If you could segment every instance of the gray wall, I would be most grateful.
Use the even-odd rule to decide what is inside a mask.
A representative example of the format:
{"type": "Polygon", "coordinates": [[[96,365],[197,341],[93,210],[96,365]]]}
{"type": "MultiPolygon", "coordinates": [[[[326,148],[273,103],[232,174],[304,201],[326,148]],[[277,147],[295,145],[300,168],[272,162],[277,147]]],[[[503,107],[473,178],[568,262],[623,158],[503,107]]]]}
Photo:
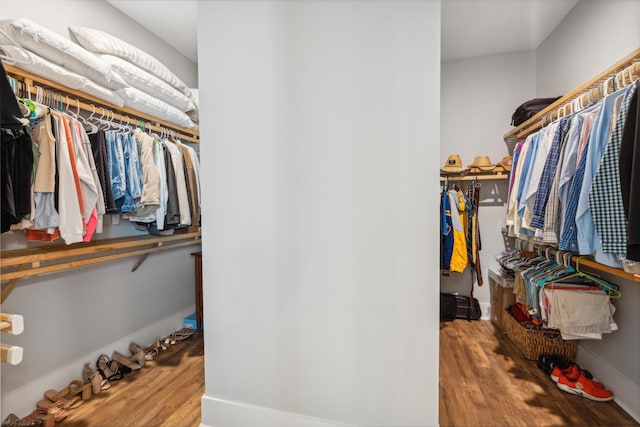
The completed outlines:
{"type": "MultiPolygon", "coordinates": [[[[442,62],[441,95],[441,129],[440,164],[443,165],[450,154],[460,154],[465,166],[473,162],[475,156],[486,155],[495,163],[509,154],[502,137],[505,132],[510,129],[509,122],[515,106],[535,96],[535,51],[527,51],[442,62]]],[[[480,302],[484,318],[489,318],[490,298],[487,271],[494,256],[504,249],[500,228],[504,225],[505,203],[507,196],[507,180],[499,181],[481,181],[479,218],[482,241],[481,263],[485,285],[481,287],[475,286],[474,295],[480,302]]],[[[469,296],[470,284],[470,269],[463,273],[453,273],[448,277],[442,277],[440,283],[443,292],[457,292],[469,296]]]]}
{"type": "MultiPolygon", "coordinates": [[[[199,247],[195,246],[151,255],[135,274],[130,272],[136,258],[21,280],[2,306],[2,312],[23,314],[25,322],[25,332],[17,337],[2,333],[2,343],[21,346],[25,349],[22,364],[14,366],[1,364],[2,420],[10,411],[23,416],[32,410],[44,391],[51,388],[61,389],[73,379],[80,378],[83,363],[91,362],[93,366],[100,353],[110,354],[115,349],[128,355],[128,343],[133,340],[146,345],[182,326],[182,318],[194,311],[194,277],[193,258],[189,255],[199,247]]],[[[31,1],[28,6],[20,2],[2,0],[0,7],[0,17],[27,17],[66,36],[66,25],[86,25],[104,29],[131,40],[135,44],[160,58],[190,84],[195,83],[195,65],[108,4],[102,1],[31,1]]],[[[110,225],[110,220],[105,216],[105,234],[96,238],[141,234],[125,221],[118,225],[110,225]]],[[[23,235],[2,234],[2,250],[13,249],[27,246],[23,235]]]]}
{"type": "MultiPolygon", "coordinates": [[[[114,35],[148,53],[157,58],[185,82],[188,87],[197,87],[197,64],[188,59],[179,52],[104,0],[30,0],[26,2],[11,0],[0,0],[0,19],[11,18],[27,18],[57,33],[69,38],[68,26],[83,26],[99,29],[114,35]]],[[[148,7],[153,7],[151,1],[148,7]]]]}
{"type": "MultiPolygon", "coordinates": [[[[640,46],[640,29],[638,25],[640,14],[640,2],[635,0],[581,0],[547,39],[541,45],[536,52],[537,74],[537,96],[560,95],[578,86],[624,57],[640,46]]],[[[577,359],[616,393],[616,399],[631,414],[640,420],[640,340],[640,285],[636,283],[619,280],[623,297],[612,302],[618,308],[614,317],[621,330],[604,337],[602,341],[582,340],[577,359]]]]}
{"type": "Polygon", "coordinates": [[[206,211],[203,241],[205,288],[205,372],[206,394],[201,402],[203,425],[306,426],[345,424],[358,425],[438,425],[438,324],[437,253],[439,133],[440,1],[419,2],[409,1],[274,2],[260,1],[199,2],[199,39],[212,41],[198,44],[202,79],[200,89],[202,114],[218,120],[200,124],[203,138],[217,143],[201,145],[202,158],[210,167],[202,170],[203,180],[210,183],[203,203],[220,207],[206,211]]]}
{"type": "Polygon", "coordinates": [[[560,24],[536,50],[537,78],[537,95],[541,97],[559,96],[571,90],[590,79],[640,46],[640,28],[638,22],[640,15],[640,0],[580,0],[560,24]]]}

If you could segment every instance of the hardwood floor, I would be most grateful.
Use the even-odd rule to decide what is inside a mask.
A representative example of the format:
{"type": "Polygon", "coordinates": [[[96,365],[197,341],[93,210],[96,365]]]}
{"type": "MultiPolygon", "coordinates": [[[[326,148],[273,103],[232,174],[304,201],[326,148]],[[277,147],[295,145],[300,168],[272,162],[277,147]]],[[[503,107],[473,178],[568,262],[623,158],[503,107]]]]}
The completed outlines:
{"type": "Polygon", "coordinates": [[[200,399],[204,393],[204,342],[201,334],[196,335],[161,352],[157,359],[146,363],[144,368],[126,375],[123,380],[112,383],[112,387],[95,396],[80,407],[69,412],[69,416],[55,427],[137,427],[149,426],[160,427],[198,427],[201,419],[201,410],[200,399]]]}
{"type": "Polygon", "coordinates": [[[636,422],[614,402],[595,402],[576,395],[572,395],[559,390],[549,377],[538,368],[536,362],[525,359],[516,347],[489,321],[476,321],[456,320],[452,322],[441,323],[440,340],[440,385],[439,418],[441,427],[489,426],[493,427],[504,426],[543,426],[547,427],[570,426],[639,426],[636,422]]]}
{"type": "MultiPolygon", "coordinates": [[[[613,402],[594,402],[562,391],[537,367],[535,362],[524,359],[518,349],[488,321],[473,321],[458,320],[445,323],[440,332],[440,427],[510,426],[541,426],[548,427],[571,426],[639,426],[634,420],[613,402]]],[[[124,380],[113,383],[112,388],[94,397],[79,408],[69,412],[68,418],[55,425],[61,427],[128,427],[132,426],[185,427],[198,426],[200,422],[200,398],[204,393],[203,336],[195,336],[162,352],[157,360],[150,362],[142,370],[128,375],[124,380]]]]}

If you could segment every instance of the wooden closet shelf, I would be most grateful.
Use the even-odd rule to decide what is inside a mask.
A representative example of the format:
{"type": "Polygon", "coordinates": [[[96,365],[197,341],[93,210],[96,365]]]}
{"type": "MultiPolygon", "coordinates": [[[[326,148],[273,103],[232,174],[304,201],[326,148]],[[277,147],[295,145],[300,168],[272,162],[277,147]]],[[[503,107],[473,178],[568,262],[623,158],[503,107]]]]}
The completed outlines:
{"type": "Polygon", "coordinates": [[[86,112],[101,114],[101,108],[106,109],[113,113],[113,119],[117,121],[121,121],[131,125],[139,125],[139,121],[147,123],[145,127],[157,132],[162,132],[164,128],[176,132],[176,136],[183,140],[195,143],[199,143],[199,131],[183,127],[136,110],[128,107],[120,107],[78,90],[76,90],[23,70],[16,66],[3,64],[8,75],[24,83],[28,84],[28,89],[31,94],[37,95],[37,86],[47,89],[51,89],[61,94],[62,98],[59,102],[66,105],[77,107],[86,112]]]}
{"type": "MultiPolygon", "coordinates": [[[[603,83],[609,85],[612,77],[618,76],[619,80],[627,77],[619,74],[624,70],[629,68],[632,74],[637,77],[640,72],[640,47],[630,54],[602,72],[598,74],[588,81],[574,89],[523,123],[509,131],[503,136],[504,140],[509,146],[511,152],[514,142],[522,139],[535,132],[547,124],[559,117],[566,115],[567,111],[567,107],[571,107],[571,103],[579,99],[586,105],[590,99],[597,99],[604,95],[603,83]]],[[[608,92],[612,91],[609,87],[608,92]]]]}
{"type": "Polygon", "coordinates": [[[169,236],[132,236],[120,238],[99,240],[91,242],[66,245],[43,246],[31,248],[6,251],[1,252],[0,267],[0,281],[11,281],[3,288],[1,300],[3,301],[17,279],[42,274],[107,262],[128,257],[150,254],[150,253],[200,244],[201,231],[193,232],[179,233],[169,236]]]}
{"type": "Polygon", "coordinates": [[[507,180],[509,177],[509,172],[498,172],[500,173],[484,174],[474,174],[470,173],[440,175],[440,182],[444,182],[447,180],[451,181],[455,181],[494,180],[507,180]]]}

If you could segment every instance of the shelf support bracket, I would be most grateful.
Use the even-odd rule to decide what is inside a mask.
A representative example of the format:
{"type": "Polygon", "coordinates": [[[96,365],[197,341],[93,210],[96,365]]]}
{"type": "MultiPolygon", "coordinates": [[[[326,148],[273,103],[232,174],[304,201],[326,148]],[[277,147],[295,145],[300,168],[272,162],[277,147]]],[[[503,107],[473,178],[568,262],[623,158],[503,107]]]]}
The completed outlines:
{"type": "Polygon", "coordinates": [[[132,268],[131,272],[135,272],[142,264],[147,258],[149,255],[149,253],[146,253],[141,256],[132,268]]]}
{"type": "MultiPolygon", "coordinates": [[[[10,280],[9,280],[6,285],[4,285],[0,291],[0,304],[4,302],[13,289],[17,283],[19,279],[20,278],[15,278],[10,280]]],[[[26,269],[29,265],[30,264],[20,264],[17,270],[18,271],[22,271],[26,269]]]]}

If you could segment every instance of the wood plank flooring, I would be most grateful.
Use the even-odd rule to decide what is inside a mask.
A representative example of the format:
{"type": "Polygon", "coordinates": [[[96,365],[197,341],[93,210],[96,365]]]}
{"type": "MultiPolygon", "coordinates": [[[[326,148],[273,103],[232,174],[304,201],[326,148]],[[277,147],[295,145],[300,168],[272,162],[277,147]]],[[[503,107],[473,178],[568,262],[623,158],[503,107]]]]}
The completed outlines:
{"type": "Polygon", "coordinates": [[[59,423],[55,427],[193,427],[199,426],[201,419],[201,408],[200,399],[204,393],[204,343],[202,334],[198,334],[161,352],[157,359],[146,363],[142,369],[126,375],[123,380],[112,383],[112,387],[93,397],[79,408],[69,411],[69,416],[59,423]]]}
{"type": "Polygon", "coordinates": [[[559,390],[546,374],[537,368],[536,362],[525,359],[516,347],[489,321],[476,321],[456,320],[452,322],[441,323],[440,338],[440,384],[439,419],[441,427],[488,426],[492,427],[543,426],[548,427],[571,426],[639,426],[636,422],[614,402],[595,402],[576,395],[572,395],[559,390]]]}
{"type": "MultiPolygon", "coordinates": [[[[560,391],[546,375],[538,369],[535,362],[524,359],[518,349],[488,321],[473,321],[458,320],[445,323],[440,332],[440,427],[516,426],[543,426],[548,427],[571,426],[639,426],[634,420],[613,402],[595,402],[560,391]]],[[[94,397],[79,408],[69,412],[69,417],[55,426],[63,427],[127,427],[133,426],[182,427],[197,427],[200,422],[200,399],[204,392],[204,372],[203,337],[199,335],[173,346],[141,370],[128,375],[124,380],[113,383],[112,388],[94,397]]]]}

